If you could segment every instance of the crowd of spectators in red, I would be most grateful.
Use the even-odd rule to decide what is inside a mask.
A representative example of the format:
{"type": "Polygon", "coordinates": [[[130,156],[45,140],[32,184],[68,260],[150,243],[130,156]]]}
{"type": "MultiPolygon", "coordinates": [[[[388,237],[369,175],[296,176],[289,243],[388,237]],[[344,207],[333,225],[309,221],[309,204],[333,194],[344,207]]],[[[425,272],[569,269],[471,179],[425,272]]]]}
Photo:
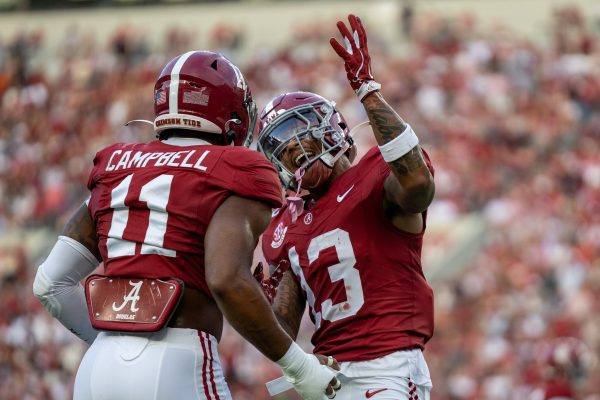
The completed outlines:
{"type": "MultiPolygon", "coordinates": [[[[585,400],[600,399],[600,174],[600,43],[596,26],[575,7],[556,10],[544,40],[532,41],[502,27],[484,27],[470,14],[451,19],[432,14],[415,14],[409,29],[398,29],[399,42],[389,43],[369,31],[374,74],[387,98],[415,129],[436,166],[436,197],[428,220],[451,222],[476,212],[487,225],[484,248],[452,278],[433,282],[436,298],[436,332],[426,351],[434,383],[432,400],[507,399],[544,399],[551,392],[585,400]],[[556,357],[556,342],[565,336],[581,347],[556,357]]],[[[129,119],[152,118],[152,86],[161,66],[176,54],[193,48],[194,39],[181,28],[166,32],[165,45],[154,48],[133,28],[122,28],[107,45],[80,30],[67,31],[58,54],[49,55],[42,32],[30,32],[3,39],[0,50],[0,232],[47,226],[60,228],[69,212],[86,197],[85,184],[94,153],[106,144],[118,141],[152,140],[153,134],[145,125],[123,126],[129,119]]],[[[18,246],[0,247],[0,398],[6,400],[69,399],[75,373],[85,345],[50,318],[30,292],[37,261],[18,246]]],[[[365,119],[364,111],[348,87],[343,69],[326,41],[332,33],[321,25],[306,28],[286,48],[257,50],[242,58],[243,33],[225,25],[216,28],[211,50],[223,52],[242,68],[260,108],[272,95],[289,90],[312,90],[336,101],[352,127],[365,119]]],[[[277,369],[228,328],[219,349],[235,400],[267,399],[264,382],[277,376],[277,369]]],[[[368,131],[357,131],[359,156],[376,143],[368,131]]],[[[309,347],[311,323],[303,324],[300,341],[309,347]]],[[[367,27],[376,22],[364,17],[367,27]]]]}

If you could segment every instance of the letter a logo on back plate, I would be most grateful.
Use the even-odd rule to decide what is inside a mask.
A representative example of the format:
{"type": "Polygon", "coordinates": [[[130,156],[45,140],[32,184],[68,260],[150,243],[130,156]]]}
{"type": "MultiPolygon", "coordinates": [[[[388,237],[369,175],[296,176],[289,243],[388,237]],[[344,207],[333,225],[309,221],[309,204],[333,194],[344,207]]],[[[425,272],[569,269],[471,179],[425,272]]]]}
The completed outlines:
{"type": "Polygon", "coordinates": [[[123,297],[123,303],[117,307],[114,301],[112,307],[114,311],[120,311],[124,308],[127,303],[131,301],[131,312],[136,312],[140,309],[136,305],[137,301],[140,299],[139,292],[142,285],[144,281],[134,282],[129,280],[129,284],[133,287],[129,293],[129,294],[123,297]]]}

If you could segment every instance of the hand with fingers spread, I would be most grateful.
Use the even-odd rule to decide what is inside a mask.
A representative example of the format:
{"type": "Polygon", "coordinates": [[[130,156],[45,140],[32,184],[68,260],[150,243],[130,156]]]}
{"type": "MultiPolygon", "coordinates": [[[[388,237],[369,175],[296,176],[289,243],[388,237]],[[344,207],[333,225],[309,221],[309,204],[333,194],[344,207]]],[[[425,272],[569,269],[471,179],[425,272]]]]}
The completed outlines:
{"type": "Polygon", "coordinates": [[[359,17],[350,14],[348,18],[352,32],[349,31],[344,22],[338,21],[337,26],[343,38],[344,46],[339,43],[335,38],[330,38],[330,43],[335,52],[343,59],[347,77],[353,90],[361,101],[370,93],[378,91],[382,86],[374,80],[371,71],[371,61],[367,45],[367,39],[365,30],[359,17]]]}
{"type": "Polygon", "coordinates": [[[277,266],[270,275],[270,277],[265,279],[264,275],[264,271],[262,262],[259,262],[254,270],[253,274],[254,278],[258,281],[262,288],[270,304],[272,304],[275,297],[277,293],[277,288],[282,278],[284,273],[289,269],[289,262],[283,259],[277,266]]]}

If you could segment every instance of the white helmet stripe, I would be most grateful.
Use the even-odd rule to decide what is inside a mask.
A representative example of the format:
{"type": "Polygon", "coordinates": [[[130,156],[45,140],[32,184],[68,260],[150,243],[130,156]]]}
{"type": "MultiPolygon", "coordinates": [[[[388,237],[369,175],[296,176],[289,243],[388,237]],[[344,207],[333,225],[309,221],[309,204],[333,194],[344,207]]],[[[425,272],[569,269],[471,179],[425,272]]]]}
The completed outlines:
{"type": "Polygon", "coordinates": [[[179,74],[184,64],[191,55],[195,53],[195,51],[190,51],[182,55],[181,55],[173,67],[171,72],[171,76],[169,94],[169,114],[178,114],[178,94],[179,78],[179,74]]]}
{"type": "Polygon", "coordinates": [[[246,90],[247,86],[247,85],[243,76],[241,72],[234,64],[230,63],[230,64],[233,69],[237,79],[236,86],[242,90],[246,90]]]}

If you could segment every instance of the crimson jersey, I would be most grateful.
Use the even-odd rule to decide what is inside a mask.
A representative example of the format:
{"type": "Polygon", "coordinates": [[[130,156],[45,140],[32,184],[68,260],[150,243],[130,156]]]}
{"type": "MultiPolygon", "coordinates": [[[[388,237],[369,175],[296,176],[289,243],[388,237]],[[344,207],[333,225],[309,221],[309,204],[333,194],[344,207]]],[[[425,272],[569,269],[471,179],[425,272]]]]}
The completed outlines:
{"type": "Polygon", "coordinates": [[[275,170],[261,153],[242,147],[205,145],[177,146],[158,141],[145,144],[115,144],[98,152],[87,184],[91,192],[89,210],[95,226],[106,275],[151,278],[174,277],[212,297],[206,284],[204,269],[204,236],[214,212],[227,197],[234,195],[263,201],[274,207],[280,207],[283,200],[279,180],[275,170]]]}
{"type": "Polygon", "coordinates": [[[397,230],[383,213],[383,185],[391,170],[376,147],[372,148],[359,163],[336,179],[326,194],[315,203],[293,223],[287,208],[276,210],[271,223],[262,238],[263,253],[270,266],[276,265],[283,260],[289,261],[310,308],[311,318],[317,328],[312,338],[315,352],[334,356],[339,361],[358,361],[374,359],[398,350],[424,346],[433,333],[433,294],[422,272],[421,257],[423,233],[411,234],[397,230]]]}

